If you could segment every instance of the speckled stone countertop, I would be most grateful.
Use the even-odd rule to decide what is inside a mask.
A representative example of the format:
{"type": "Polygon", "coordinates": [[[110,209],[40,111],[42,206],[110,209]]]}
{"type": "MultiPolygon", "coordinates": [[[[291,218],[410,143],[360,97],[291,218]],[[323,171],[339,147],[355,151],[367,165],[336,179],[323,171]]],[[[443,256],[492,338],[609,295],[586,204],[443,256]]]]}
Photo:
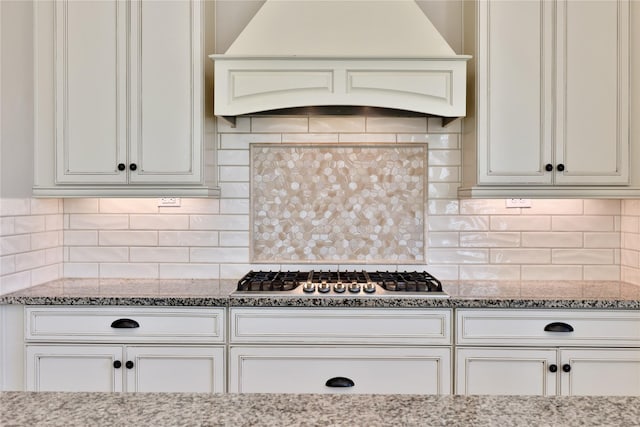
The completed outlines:
{"type": "Polygon", "coordinates": [[[288,296],[260,295],[244,296],[231,294],[236,286],[237,280],[150,280],[118,279],[61,279],[21,291],[0,296],[0,304],[57,305],[191,306],[318,307],[348,307],[453,308],[548,308],[571,309],[591,308],[600,309],[640,309],[640,286],[616,281],[444,281],[443,286],[449,298],[421,296],[377,296],[373,295],[359,296],[288,296]]]}
{"type": "Polygon", "coordinates": [[[571,426],[640,426],[640,397],[554,397],[363,395],[226,394],[122,393],[46,393],[0,392],[0,425],[7,426],[346,426],[354,427],[401,426],[571,426]]]}

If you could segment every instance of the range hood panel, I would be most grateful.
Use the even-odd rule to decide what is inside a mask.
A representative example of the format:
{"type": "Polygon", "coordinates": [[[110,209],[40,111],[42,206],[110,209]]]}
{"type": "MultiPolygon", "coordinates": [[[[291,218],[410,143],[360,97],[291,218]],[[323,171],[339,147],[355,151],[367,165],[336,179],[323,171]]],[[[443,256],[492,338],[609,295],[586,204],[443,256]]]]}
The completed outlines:
{"type": "Polygon", "coordinates": [[[465,115],[466,77],[466,55],[456,55],[413,0],[296,0],[268,0],[224,55],[210,55],[215,63],[215,115],[227,117],[259,113],[265,111],[299,111],[300,107],[361,106],[392,110],[404,110],[432,116],[461,117],[465,115]]]}

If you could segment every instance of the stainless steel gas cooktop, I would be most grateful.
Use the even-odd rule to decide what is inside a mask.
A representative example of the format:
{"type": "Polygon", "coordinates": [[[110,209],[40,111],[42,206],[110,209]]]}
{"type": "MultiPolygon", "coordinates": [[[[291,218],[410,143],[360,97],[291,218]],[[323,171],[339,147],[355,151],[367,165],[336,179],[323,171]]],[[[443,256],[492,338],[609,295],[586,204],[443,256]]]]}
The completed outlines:
{"type": "Polygon", "coordinates": [[[281,271],[277,272],[265,271],[250,271],[239,281],[235,295],[274,295],[283,296],[287,295],[302,296],[306,295],[311,296],[389,296],[400,297],[404,296],[449,297],[442,289],[441,282],[427,272],[387,272],[347,271],[343,272],[335,271],[281,271]]]}

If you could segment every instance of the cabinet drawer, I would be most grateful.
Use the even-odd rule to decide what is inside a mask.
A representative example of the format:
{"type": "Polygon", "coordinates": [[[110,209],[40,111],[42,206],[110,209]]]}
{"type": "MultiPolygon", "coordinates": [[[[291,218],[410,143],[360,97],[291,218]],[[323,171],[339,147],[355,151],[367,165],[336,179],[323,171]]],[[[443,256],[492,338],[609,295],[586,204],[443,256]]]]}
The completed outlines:
{"type": "Polygon", "coordinates": [[[601,346],[640,346],[640,312],[617,311],[581,310],[572,311],[566,310],[462,310],[457,311],[456,344],[505,345],[544,345],[567,346],[578,345],[601,346]],[[564,331],[569,326],[572,331],[564,331]]]}
{"type": "Polygon", "coordinates": [[[451,310],[409,309],[398,310],[390,309],[312,309],[231,308],[231,326],[230,341],[237,343],[311,343],[318,344],[333,343],[366,344],[432,344],[451,345],[450,323],[451,310]]]}
{"type": "Polygon", "coordinates": [[[351,394],[368,393],[393,394],[450,394],[451,390],[450,370],[451,366],[451,350],[447,348],[402,347],[390,348],[362,347],[340,347],[336,348],[316,346],[308,347],[258,347],[238,346],[230,348],[230,378],[229,387],[231,392],[257,393],[347,393],[351,394]],[[344,386],[348,381],[352,382],[351,386],[344,386]]]}
{"type": "Polygon", "coordinates": [[[25,336],[27,341],[49,341],[136,342],[172,342],[178,340],[182,342],[224,342],[224,308],[142,308],[120,307],[101,308],[97,307],[39,307],[27,306],[25,310],[25,336]],[[135,325],[138,327],[125,327],[135,325]]]}

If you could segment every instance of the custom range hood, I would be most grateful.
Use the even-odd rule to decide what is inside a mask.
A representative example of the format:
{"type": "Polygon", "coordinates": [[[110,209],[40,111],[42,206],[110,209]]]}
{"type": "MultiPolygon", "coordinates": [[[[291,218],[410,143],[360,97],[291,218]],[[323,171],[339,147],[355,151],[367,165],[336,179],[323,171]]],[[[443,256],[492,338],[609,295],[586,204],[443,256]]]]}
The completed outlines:
{"type": "Polygon", "coordinates": [[[262,114],[388,114],[442,116],[445,123],[465,115],[466,77],[466,61],[471,57],[456,54],[413,0],[267,0],[225,53],[210,56],[215,63],[214,113],[234,123],[236,116],[262,114]]]}

